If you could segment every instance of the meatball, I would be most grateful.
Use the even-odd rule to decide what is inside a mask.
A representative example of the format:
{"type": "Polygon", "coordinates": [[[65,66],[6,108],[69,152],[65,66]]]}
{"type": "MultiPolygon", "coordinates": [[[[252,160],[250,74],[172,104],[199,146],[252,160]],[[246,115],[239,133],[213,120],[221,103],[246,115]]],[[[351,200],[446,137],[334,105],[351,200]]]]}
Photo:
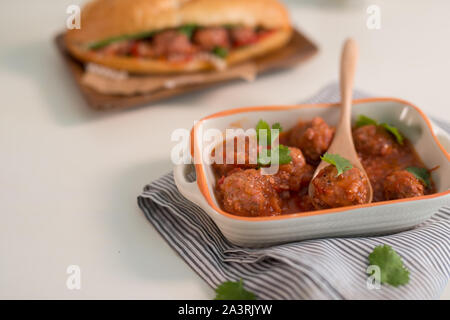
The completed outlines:
{"type": "Polygon", "coordinates": [[[298,209],[299,207],[300,212],[304,212],[313,211],[317,208],[314,207],[312,198],[307,194],[303,194],[305,195],[299,195],[296,200],[297,204],[298,209]]]}
{"type": "Polygon", "coordinates": [[[221,197],[224,210],[231,213],[241,216],[255,217],[262,216],[272,216],[280,214],[282,205],[280,197],[272,185],[270,176],[261,175],[260,170],[251,169],[237,171],[224,178],[222,183],[218,185],[218,191],[221,197]]]}
{"type": "Polygon", "coordinates": [[[147,57],[151,58],[155,57],[155,53],[154,46],[148,41],[135,41],[133,44],[131,51],[131,55],[138,57],[147,57]]]}
{"type": "Polygon", "coordinates": [[[193,39],[194,43],[195,43],[205,50],[210,51],[217,47],[230,48],[230,42],[227,30],[222,27],[211,27],[209,28],[205,28],[197,30],[194,35],[193,39]]]}
{"type": "Polygon", "coordinates": [[[320,162],[320,157],[328,148],[333,138],[335,129],[331,127],[320,117],[315,117],[312,121],[298,124],[292,129],[289,140],[290,145],[300,148],[308,161],[313,164],[320,162]]]}
{"type": "Polygon", "coordinates": [[[384,181],[384,195],[386,200],[390,200],[406,198],[415,197],[424,195],[424,185],[411,173],[405,170],[395,171],[387,176],[384,181]]]}
{"type": "Polygon", "coordinates": [[[189,55],[195,52],[195,47],[190,41],[188,37],[184,34],[174,30],[169,30],[158,33],[154,36],[153,43],[153,54],[158,57],[165,56],[170,60],[176,59],[181,56],[184,57],[189,55]]]}
{"type": "Polygon", "coordinates": [[[313,202],[314,206],[318,209],[322,209],[356,205],[366,203],[369,197],[369,184],[367,179],[360,169],[354,167],[337,176],[337,170],[335,166],[329,165],[320,171],[312,181],[314,189],[313,202]]]}
{"type": "Polygon", "coordinates": [[[232,40],[234,45],[236,46],[240,46],[247,45],[253,43],[257,40],[257,33],[256,33],[254,28],[246,27],[236,27],[231,29],[230,34],[232,40]]]}
{"type": "Polygon", "coordinates": [[[213,158],[216,157],[216,153],[220,154],[221,151],[222,157],[221,161],[216,161],[211,165],[218,176],[226,176],[238,168],[243,169],[249,169],[257,167],[257,148],[256,140],[252,141],[254,143],[250,143],[250,137],[246,136],[245,139],[245,147],[243,151],[239,150],[238,145],[238,138],[234,138],[234,153],[232,159],[227,159],[226,148],[226,141],[225,141],[215,149],[213,150],[212,155],[213,158]]]}
{"type": "Polygon", "coordinates": [[[391,153],[395,145],[395,142],[392,136],[382,127],[374,125],[366,125],[361,127],[354,129],[353,132],[353,138],[356,150],[360,153],[368,155],[377,156],[385,156],[391,153]]]}
{"type": "Polygon", "coordinates": [[[107,46],[98,50],[100,52],[106,55],[125,55],[129,54],[132,44],[128,41],[122,41],[118,42],[114,42],[107,46]]]}
{"type": "Polygon", "coordinates": [[[307,186],[311,179],[314,172],[313,167],[307,164],[303,155],[300,149],[292,147],[289,147],[290,153],[292,160],[289,164],[280,165],[278,171],[274,177],[275,185],[274,187],[278,190],[282,190],[299,191],[301,187],[307,186]]]}

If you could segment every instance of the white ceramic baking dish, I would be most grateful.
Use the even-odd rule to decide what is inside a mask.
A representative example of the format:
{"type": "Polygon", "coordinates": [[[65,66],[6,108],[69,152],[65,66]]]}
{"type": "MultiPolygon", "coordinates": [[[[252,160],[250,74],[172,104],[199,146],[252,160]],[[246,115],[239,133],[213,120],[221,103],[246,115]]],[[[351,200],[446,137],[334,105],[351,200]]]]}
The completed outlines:
{"type": "Polygon", "coordinates": [[[395,125],[413,144],[420,157],[428,168],[440,167],[431,174],[437,188],[437,193],[419,197],[340,208],[269,217],[248,218],[236,216],[222,211],[214,195],[215,178],[210,166],[200,162],[202,144],[200,132],[212,128],[224,131],[232,125],[238,123],[243,129],[254,128],[259,120],[263,119],[271,123],[279,122],[286,129],[293,127],[299,119],[309,120],[316,116],[323,117],[328,124],[336,125],[340,109],[337,104],[318,104],[287,106],[253,107],[229,110],[206,117],[195,125],[191,134],[191,148],[195,158],[196,181],[190,183],[186,175],[193,165],[177,165],[174,170],[175,181],[179,190],[185,197],[199,206],[212,218],[225,237],[233,243],[241,246],[256,247],[301,240],[317,238],[343,236],[362,236],[394,233],[414,227],[429,218],[441,206],[450,204],[450,156],[448,152],[450,145],[450,137],[444,131],[433,124],[420,109],[408,102],[392,98],[372,98],[353,101],[353,117],[363,114],[375,119],[395,125]]]}

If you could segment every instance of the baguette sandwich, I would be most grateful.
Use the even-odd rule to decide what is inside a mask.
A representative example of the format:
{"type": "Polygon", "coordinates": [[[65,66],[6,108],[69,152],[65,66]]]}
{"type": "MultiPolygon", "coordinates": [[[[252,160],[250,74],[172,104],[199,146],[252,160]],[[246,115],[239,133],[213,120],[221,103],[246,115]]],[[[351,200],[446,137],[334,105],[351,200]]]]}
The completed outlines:
{"type": "Polygon", "coordinates": [[[181,73],[224,68],[228,66],[266,54],[287,44],[292,34],[292,29],[287,10],[276,0],[94,0],[81,9],[81,28],[67,31],[64,39],[66,47],[73,56],[86,63],[90,62],[111,68],[141,74],[158,74],[181,73]]]}

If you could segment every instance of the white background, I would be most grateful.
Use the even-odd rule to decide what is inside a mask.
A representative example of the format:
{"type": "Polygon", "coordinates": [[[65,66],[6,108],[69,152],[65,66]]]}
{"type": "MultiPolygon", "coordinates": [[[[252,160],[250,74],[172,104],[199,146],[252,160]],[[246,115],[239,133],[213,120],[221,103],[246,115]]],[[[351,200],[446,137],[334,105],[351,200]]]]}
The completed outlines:
{"type": "MultiPolygon", "coordinates": [[[[67,6],[79,2],[74,0],[18,1],[0,1],[0,90],[2,100],[0,110],[0,212],[3,220],[0,226],[0,298],[138,298],[212,299],[214,293],[167,245],[143,216],[136,204],[136,198],[145,184],[169,171],[172,167],[169,158],[171,148],[170,135],[175,128],[190,128],[194,121],[208,114],[228,108],[253,105],[298,103],[337,78],[338,59],[342,42],[347,36],[354,36],[360,44],[360,59],[356,81],[358,87],[374,94],[397,97],[412,101],[430,115],[449,121],[450,61],[450,1],[388,1],[288,1],[295,24],[320,45],[320,54],[306,64],[287,71],[265,76],[252,83],[236,82],[153,105],[121,112],[101,113],[89,110],[79,93],[52,41],[55,35],[64,28],[67,6]],[[82,274],[82,287],[80,291],[66,289],[66,267],[71,264],[80,265],[82,274]],[[374,31],[366,28],[366,8],[371,4],[379,4],[382,15],[382,29],[374,31]]],[[[448,286],[442,298],[450,298],[448,286]]]]}

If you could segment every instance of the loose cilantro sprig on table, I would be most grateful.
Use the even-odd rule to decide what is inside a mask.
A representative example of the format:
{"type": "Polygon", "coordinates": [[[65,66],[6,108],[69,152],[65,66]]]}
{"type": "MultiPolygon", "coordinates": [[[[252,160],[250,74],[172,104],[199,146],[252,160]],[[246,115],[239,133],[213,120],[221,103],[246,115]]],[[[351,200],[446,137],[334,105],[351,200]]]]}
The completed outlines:
{"type": "Polygon", "coordinates": [[[389,284],[395,287],[409,283],[409,272],[404,265],[402,259],[396,252],[393,248],[388,245],[380,245],[375,247],[373,251],[368,257],[370,265],[376,265],[380,268],[381,276],[381,283],[389,284]]]}
{"type": "Polygon", "coordinates": [[[243,280],[241,279],[235,282],[231,281],[227,281],[218,286],[215,291],[216,295],[215,300],[256,300],[256,295],[252,292],[246,290],[243,285],[243,280]]]}
{"type": "MultiPolygon", "coordinates": [[[[278,136],[281,131],[282,131],[282,127],[280,123],[276,123],[272,125],[272,128],[265,120],[261,120],[257,123],[256,127],[257,141],[258,145],[262,145],[264,147],[271,147],[273,143],[278,136]],[[260,130],[265,130],[266,134],[266,141],[260,141],[260,130]],[[278,130],[277,134],[272,136],[272,133],[271,129],[278,130]]],[[[291,163],[292,159],[290,155],[290,151],[288,147],[283,145],[278,145],[276,148],[267,148],[267,157],[264,157],[258,154],[258,165],[262,166],[270,164],[271,160],[271,156],[272,152],[278,152],[278,164],[286,164],[291,163]]]]}
{"type": "Polygon", "coordinates": [[[359,115],[357,119],[356,124],[357,127],[361,127],[367,125],[372,125],[381,126],[395,137],[398,143],[402,145],[404,140],[404,138],[400,133],[397,128],[386,123],[379,123],[375,120],[366,116],[362,115],[359,115]]]}
{"type": "Polygon", "coordinates": [[[429,171],[428,170],[424,168],[414,167],[409,167],[405,170],[411,173],[420,181],[427,187],[431,184],[430,175],[429,171]]]}
{"type": "Polygon", "coordinates": [[[349,160],[346,159],[337,154],[331,154],[327,152],[322,156],[321,155],[321,160],[322,160],[335,166],[337,170],[338,171],[336,176],[338,176],[353,167],[349,160]]]}

